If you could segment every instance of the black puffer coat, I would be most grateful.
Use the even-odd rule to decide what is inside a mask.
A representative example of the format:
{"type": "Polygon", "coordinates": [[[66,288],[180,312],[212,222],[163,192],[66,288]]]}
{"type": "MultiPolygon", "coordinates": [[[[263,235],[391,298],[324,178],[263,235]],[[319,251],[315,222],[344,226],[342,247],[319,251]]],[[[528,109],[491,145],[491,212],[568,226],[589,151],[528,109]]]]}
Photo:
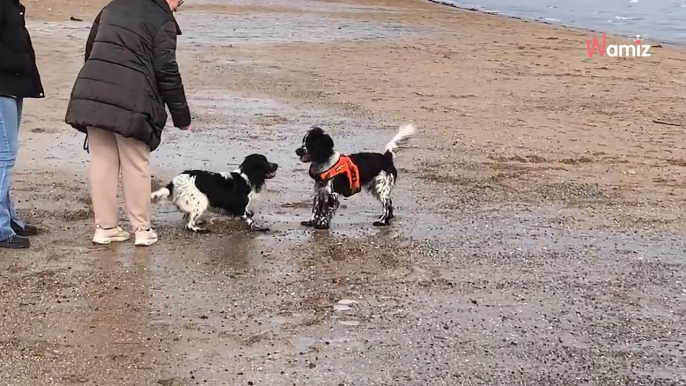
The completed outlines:
{"type": "Polygon", "coordinates": [[[20,98],[44,98],[44,91],[36,64],[35,54],[29,34],[25,26],[25,7],[16,0],[0,0],[0,96],[10,96],[20,98]]]}
{"type": "Polygon", "coordinates": [[[165,103],[169,109],[175,126],[181,128],[190,126],[191,118],[176,60],[176,38],[181,32],[170,9],[165,0],[112,0],[96,18],[87,41],[85,52],[86,61],[75,82],[66,114],[65,121],[81,132],[85,132],[88,126],[105,129],[128,138],[134,138],[144,142],[153,150],[159,146],[162,132],[167,120],[165,103]]]}

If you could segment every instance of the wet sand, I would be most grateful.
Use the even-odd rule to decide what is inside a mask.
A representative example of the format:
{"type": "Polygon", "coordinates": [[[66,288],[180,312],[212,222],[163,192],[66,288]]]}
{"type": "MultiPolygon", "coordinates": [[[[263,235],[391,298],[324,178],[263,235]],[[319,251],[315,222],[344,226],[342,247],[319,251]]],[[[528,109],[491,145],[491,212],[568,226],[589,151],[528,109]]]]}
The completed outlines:
{"type": "Polygon", "coordinates": [[[150,249],[134,249],[131,244],[95,248],[89,242],[92,229],[83,137],[62,123],[68,96],[81,63],[85,37],[100,4],[94,1],[27,1],[30,27],[49,99],[26,102],[14,195],[22,215],[45,230],[28,252],[0,252],[0,382],[13,385],[519,385],[686,385],[684,357],[686,326],[683,220],[686,112],[682,76],[686,52],[668,47],[653,48],[651,59],[587,58],[585,40],[594,34],[453,9],[419,1],[323,1],[193,2],[180,15],[179,59],[194,118],[194,133],[184,133],[170,127],[152,161],[157,184],[187,167],[229,171],[248,152],[262,152],[283,166],[263,196],[256,217],[273,228],[269,234],[248,234],[235,220],[216,225],[211,235],[190,235],[182,230],[181,216],[167,202],[156,206],[153,221],[162,241],[150,249]],[[331,131],[341,151],[380,150],[406,120],[416,122],[422,134],[397,161],[401,174],[394,196],[398,219],[387,230],[371,227],[380,207],[365,194],[344,201],[330,232],[314,232],[297,224],[308,215],[311,183],[293,153],[306,129],[316,122],[331,131]]]}

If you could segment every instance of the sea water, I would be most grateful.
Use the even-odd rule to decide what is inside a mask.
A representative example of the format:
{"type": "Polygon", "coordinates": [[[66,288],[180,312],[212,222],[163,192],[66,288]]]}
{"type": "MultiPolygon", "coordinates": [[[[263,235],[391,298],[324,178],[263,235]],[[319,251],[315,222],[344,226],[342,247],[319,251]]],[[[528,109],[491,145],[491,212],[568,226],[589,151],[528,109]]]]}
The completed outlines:
{"type": "Polygon", "coordinates": [[[576,27],[591,29],[601,32],[632,36],[640,35],[646,41],[674,43],[686,45],[686,0],[432,0],[432,1],[462,8],[474,8],[482,11],[576,27]]]}

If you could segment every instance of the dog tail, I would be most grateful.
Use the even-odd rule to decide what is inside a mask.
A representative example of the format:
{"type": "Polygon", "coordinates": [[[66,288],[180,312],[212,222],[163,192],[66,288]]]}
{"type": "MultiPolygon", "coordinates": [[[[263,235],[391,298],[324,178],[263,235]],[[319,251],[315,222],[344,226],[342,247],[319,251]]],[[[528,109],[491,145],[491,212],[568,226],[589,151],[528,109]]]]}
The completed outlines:
{"type": "Polygon", "coordinates": [[[162,199],[166,199],[170,197],[173,191],[174,184],[171,182],[166,186],[161,188],[151,194],[151,201],[155,202],[158,201],[162,199]]]}
{"type": "Polygon", "coordinates": [[[407,124],[400,127],[398,132],[393,138],[386,146],[384,155],[391,158],[395,157],[397,151],[406,148],[409,142],[409,139],[416,133],[416,129],[415,125],[411,124],[407,124]]]}

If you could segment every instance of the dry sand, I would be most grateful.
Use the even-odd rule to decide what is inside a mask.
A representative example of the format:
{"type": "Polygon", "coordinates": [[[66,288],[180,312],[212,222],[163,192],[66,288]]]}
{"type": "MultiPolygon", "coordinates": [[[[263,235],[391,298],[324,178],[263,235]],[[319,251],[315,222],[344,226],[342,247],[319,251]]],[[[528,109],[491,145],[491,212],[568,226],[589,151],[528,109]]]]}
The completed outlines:
{"type": "Polygon", "coordinates": [[[162,182],[187,166],[227,171],[249,152],[262,152],[283,165],[281,173],[269,188],[257,217],[273,226],[270,235],[247,235],[235,221],[216,228],[215,234],[199,237],[183,233],[179,215],[168,205],[157,205],[154,223],[162,242],[146,251],[125,245],[109,248],[90,247],[91,220],[82,137],[62,123],[66,102],[80,64],[87,30],[103,1],[25,1],[48,99],[26,103],[14,196],[22,214],[47,230],[28,252],[0,252],[0,383],[15,385],[427,385],[686,385],[683,220],[685,146],[684,67],[686,51],[671,47],[652,47],[652,58],[587,57],[586,40],[600,34],[464,11],[421,1],[267,1],[200,4],[191,0],[180,14],[179,60],[195,120],[193,134],[170,128],[152,162],[156,181],[162,182]],[[370,227],[380,208],[367,196],[345,200],[330,232],[303,231],[297,223],[308,213],[310,183],[293,153],[306,129],[317,122],[332,132],[340,151],[379,150],[405,121],[415,121],[422,133],[398,162],[402,174],[394,197],[399,219],[389,230],[370,227]],[[332,306],[341,299],[356,299],[351,310],[337,311],[332,306]]]}

